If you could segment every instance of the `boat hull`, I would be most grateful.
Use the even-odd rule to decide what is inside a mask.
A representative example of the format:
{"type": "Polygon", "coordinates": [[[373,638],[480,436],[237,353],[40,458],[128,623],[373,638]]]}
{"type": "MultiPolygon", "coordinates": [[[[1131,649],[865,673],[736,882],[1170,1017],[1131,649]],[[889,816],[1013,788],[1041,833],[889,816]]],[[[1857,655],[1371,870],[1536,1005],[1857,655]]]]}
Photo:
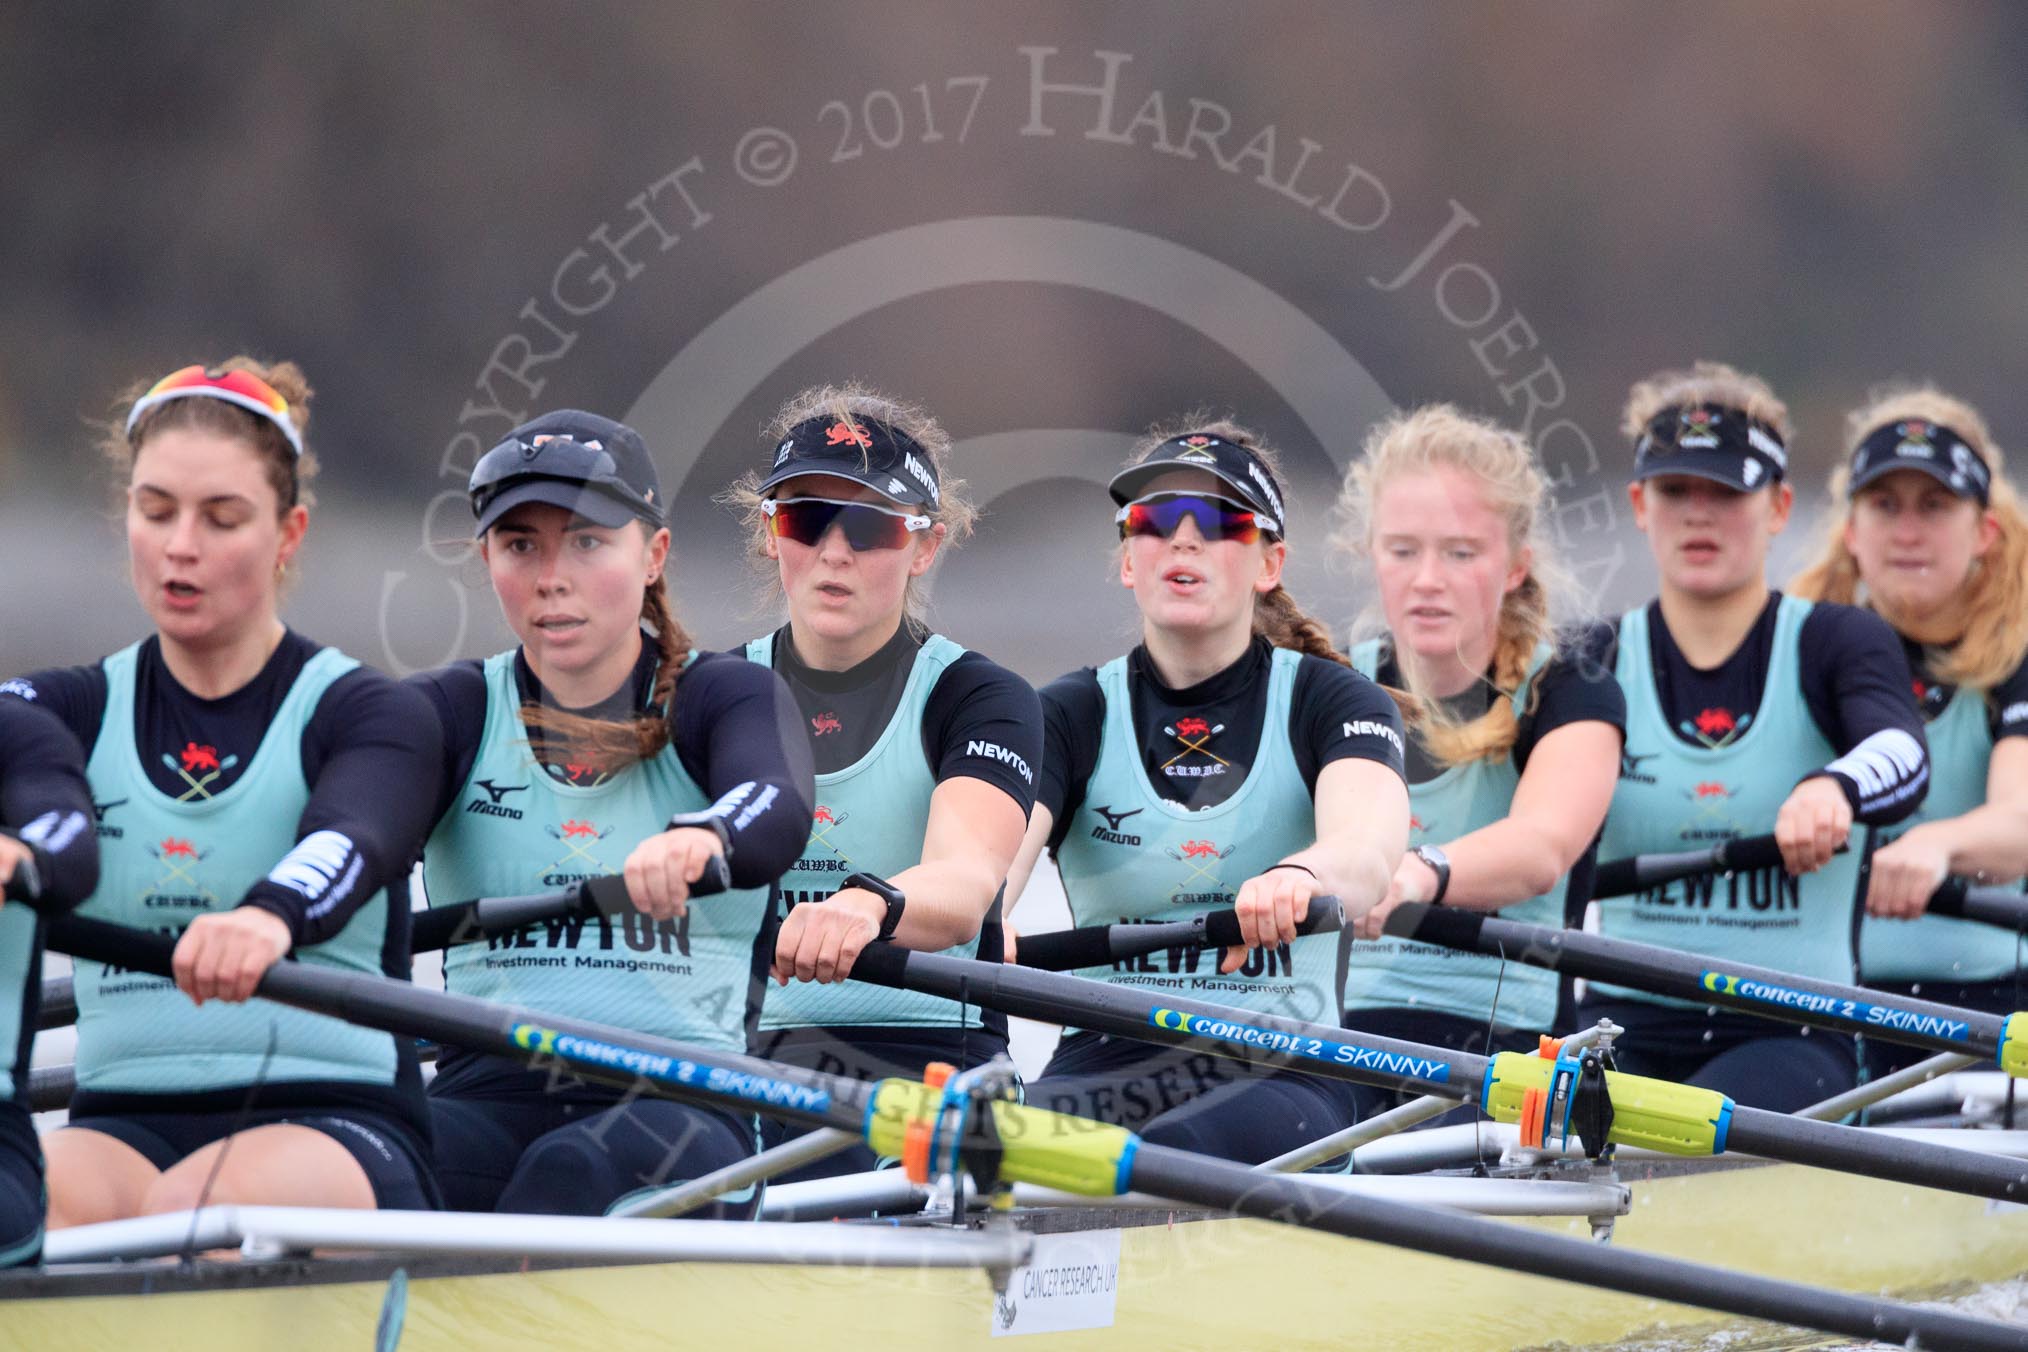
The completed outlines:
{"type": "MultiPolygon", "coordinates": [[[[404,1352],[471,1352],[475,1348],[614,1349],[680,1346],[793,1350],[893,1336],[940,1349],[985,1346],[1008,1313],[1052,1299],[1026,1269],[1015,1272],[1004,1302],[981,1271],[699,1263],[520,1269],[462,1259],[361,1258],[176,1268],[143,1263],[0,1277],[0,1347],[212,1352],[374,1348],[397,1265],[406,1275],[396,1346],[404,1352]]],[[[1084,1272],[1081,1317],[1111,1324],[1040,1334],[1052,1348],[1390,1348],[1428,1346],[1483,1352],[1552,1343],[1612,1344],[1640,1332],[1721,1324],[1713,1314],[1251,1220],[1056,1211],[1032,1215],[1037,1230],[1080,1232],[1119,1226],[1117,1273],[1084,1272]]],[[[1651,1178],[1631,1177],[1633,1209],[1616,1223],[1614,1245],[1856,1292],[1922,1295],[2028,1273],[2028,1209],[1780,1164],[1668,1169],[1651,1178]]],[[[1585,1220],[1507,1221],[1554,1234],[1588,1235],[1585,1220]]]]}

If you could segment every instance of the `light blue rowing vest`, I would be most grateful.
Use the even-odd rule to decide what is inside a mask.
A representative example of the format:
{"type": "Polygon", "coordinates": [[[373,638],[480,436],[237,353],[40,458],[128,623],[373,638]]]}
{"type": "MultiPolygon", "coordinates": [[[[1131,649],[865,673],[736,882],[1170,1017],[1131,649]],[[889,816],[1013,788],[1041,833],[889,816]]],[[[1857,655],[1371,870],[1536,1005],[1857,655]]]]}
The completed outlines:
{"type": "Polygon", "coordinates": [[[0,1103],[11,1101],[16,1093],[15,1079],[23,1069],[20,1044],[29,983],[38,980],[39,915],[23,902],[0,905],[0,1056],[7,1058],[0,1070],[0,1103]]]}
{"type": "MultiPolygon", "coordinates": [[[[1600,851],[1602,862],[1644,853],[1690,851],[1724,840],[1770,833],[1781,805],[1802,777],[1828,764],[1837,754],[1812,719],[1799,682],[1800,633],[1812,603],[1784,595],[1779,603],[1771,660],[1759,706],[1743,732],[1719,749],[1687,744],[1667,725],[1656,691],[1646,606],[1628,612],[1620,622],[1616,675],[1626,697],[1628,716],[1623,768],[1607,818],[1600,851]]],[[[1603,934],[1846,984],[1854,981],[1857,890],[1863,838],[1855,831],[1853,848],[1814,873],[1795,879],[1780,867],[1718,875],[1706,874],[1599,903],[1603,934]]],[[[1597,994],[1694,1009],[1693,1003],[1596,983],[1597,994]]]]}
{"type": "MultiPolygon", "coordinates": [[[[2017,936],[2001,929],[1955,918],[1925,915],[1910,921],[1867,918],[1862,924],[1860,969],[1868,981],[1915,982],[1919,981],[1988,982],[2014,973],[2020,954],[2017,936]]],[[[1882,845],[1916,824],[1958,816],[1982,806],[1986,799],[1988,767],[1993,748],[1985,692],[1959,687],[1942,713],[1927,725],[1932,777],[1927,797],[1914,815],[1875,836],[1882,845]]]]}
{"type": "MultiPolygon", "coordinates": [[[[108,702],[86,773],[96,801],[126,800],[118,836],[101,833],[99,886],[78,914],[132,927],[179,933],[199,914],[228,911],[295,846],[299,820],[310,796],[300,755],[301,736],[327,688],[359,663],[332,648],[321,648],[299,672],[242,775],[226,789],[208,798],[198,787],[175,799],[155,787],[142,765],[134,737],[138,643],[104,660],[108,702]]],[[[76,964],[78,1085],[82,1090],[118,1093],[195,1093],[265,1082],[338,1081],[392,1086],[398,1066],[391,1036],[258,999],[239,1004],[194,1004],[165,979],[82,960],[76,964]]],[[[384,890],[362,904],[336,938],[295,951],[299,961],[381,976],[390,901],[384,890]]]]}
{"type": "MultiPolygon", "coordinates": [[[[457,946],[446,952],[445,986],[456,992],[723,1049],[746,1050],[746,1007],[755,982],[756,947],[768,916],[771,888],[756,888],[695,898],[679,921],[657,921],[631,908],[615,916],[541,923],[489,941],[457,946]]],[[[515,649],[485,662],[487,705],[479,751],[467,780],[425,845],[424,881],[431,906],[450,905],[480,897],[541,893],[619,871],[636,844],[665,830],[670,816],[711,806],[670,745],[648,761],[631,764],[593,788],[561,783],[538,764],[528,743],[515,676],[515,649]]]]}
{"type": "MultiPolygon", "coordinates": [[[[883,879],[920,864],[935,776],[922,751],[922,722],[927,702],[943,672],[967,650],[942,635],[931,635],[919,648],[895,712],[874,746],[858,761],[842,770],[817,775],[813,830],[802,858],[780,879],[785,907],[828,898],[852,872],[869,872],[883,879]]],[[[850,982],[830,984],[793,981],[771,989],[762,1013],[762,1029],[813,1027],[960,1027],[960,1006],[938,997],[850,982]]],[[[773,669],[774,635],[749,641],[744,651],[749,660],[773,669]]],[[[977,939],[941,951],[953,957],[975,958],[979,943],[977,939]]],[[[961,1026],[981,1027],[977,1006],[965,1006],[961,1026]]]]}
{"type": "MultiPolygon", "coordinates": [[[[1359,941],[1352,948],[1346,986],[1347,1009],[1391,1008],[1434,1011],[1484,1022],[1491,1016],[1502,1028],[1547,1031],[1555,1015],[1559,982],[1555,972],[1516,962],[1388,937],[1374,942],[1359,941]]],[[[1507,817],[1521,776],[1510,753],[1497,759],[1482,758],[1447,768],[1431,780],[1408,787],[1412,813],[1410,845],[1448,842],[1507,817]]],[[[1562,899],[1569,880],[1566,873],[1545,893],[1500,908],[1502,918],[1551,927],[1563,925],[1562,899]]],[[[1524,717],[1535,677],[1553,653],[1546,643],[1536,651],[1526,679],[1510,698],[1516,719],[1524,717]]],[[[1361,643],[1351,654],[1354,666],[1370,678],[1378,671],[1380,642],[1361,643]]]]}
{"type": "MultiPolygon", "coordinates": [[[[1272,653],[1265,719],[1253,765],[1236,793],[1220,803],[1194,811],[1163,797],[1149,781],[1133,719],[1126,658],[1114,659],[1097,672],[1104,708],[1099,757],[1083,793],[1083,804],[1056,854],[1074,926],[1184,919],[1233,906],[1241,883],[1316,841],[1315,808],[1288,741],[1288,722],[1300,652],[1277,648],[1272,653]]],[[[1085,977],[1336,1026],[1342,1021],[1345,945],[1338,934],[1301,937],[1283,950],[1252,950],[1240,972],[1219,974],[1219,949],[1182,948],[1078,972],[1085,977]]]]}

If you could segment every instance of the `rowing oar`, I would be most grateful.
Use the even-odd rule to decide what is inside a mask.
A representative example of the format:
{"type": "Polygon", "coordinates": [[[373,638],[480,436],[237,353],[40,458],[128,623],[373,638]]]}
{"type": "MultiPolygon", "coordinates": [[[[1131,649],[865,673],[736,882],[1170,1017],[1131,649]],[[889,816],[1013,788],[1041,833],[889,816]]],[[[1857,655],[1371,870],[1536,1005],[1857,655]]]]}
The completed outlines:
{"type": "Polygon", "coordinates": [[[1720,1006],[1832,1031],[1861,1033],[1888,1042],[1987,1058],[2015,1077],[2028,1075],[2028,1012],[2001,1016],[1585,932],[1528,924],[1466,909],[1405,903],[1387,917],[1385,932],[1401,939],[1504,958],[1590,980],[1610,982],[1661,995],[1720,1006]]]}
{"type": "MultiPolygon", "coordinates": [[[[634,910],[623,876],[609,875],[590,878],[552,892],[480,899],[413,912],[412,951],[435,951],[500,935],[534,924],[577,917],[612,916],[634,910]]],[[[702,876],[688,888],[692,897],[703,897],[730,889],[729,864],[720,856],[709,857],[702,876]]]]}
{"type": "MultiPolygon", "coordinates": [[[[1180,921],[1099,925],[1022,936],[1017,945],[1018,964],[1051,972],[1106,965],[1167,949],[1189,947],[1212,948],[1235,947],[1244,943],[1236,910],[1226,909],[1180,921]]],[[[1297,925],[1298,936],[1342,930],[1344,915],[1337,897],[1324,896],[1312,898],[1305,919],[1297,925]]]]}
{"type": "MultiPolygon", "coordinates": [[[[863,950],[852,968],[852,978],[967,1002],[1004,1013],[1154,1042],[1192,1047],[1238,1060],[1383,1087],[1395,1091],[1475,1102],[1495,1121],[1521,1124],[1526,1142],[1583,1134],[1571,1114],[1581,1095],[1565,1061],[1510,1051],[1491,1058],[1165,995],[1154,997],[1121,985],[874,944],[863,950]],[[1558,1105],[1559,1117],[1545,1120],[1544,1101],[1558,1105]]],[[[1716,1091],[1607,1070],[1602,1082],[1612,1110],[1605,1142],[1585,1141],[1594,1153],[1610,1142],[1684,1156],[1710,1156],[1730,1151],[1997,1199],[2028,1201],[2028,1165],[1998,1155],[1872,1135],[1866,1131],[1735,1104],[1716,1091]]]]}
{"type": "Polygon", "coordinates": [[[1592,899],[1599,900],[1632,894],[1674,881],[1707,873],[1755,870],[1780,866],[1784,861],[1773,834],[1722,841],[1705,848],[1690,851],[1639,855],[1598,863],[1594,877],[1592,899]]]}
{"type": "MultiPolygon", "coordinates": [[[[914,1160],[957,1158],[988,1187],[998,1180],[1033,1183],[1094,1197],[1137,1191],[1189,1204],[1741,1316],[1932,1349],[2028,1349],[2028,1331],[1957,1314],[1796,1284],[1331,1190],[1292,1176],[1259,1174],[1225,1161],[1148,1144],[1124,1129],[1006,1101],[953,1099],[959,1080],[936,1086],[897,1078],[865,1083],[320,965],[284,961],[270,968],[257,987],[261,997],[405,1037],[434,1039],[670,1099],[852,1132],[878,1152],[914,1160]]],[[[170,973],[171,938],[66,916],[50,924],[49,945],[60,952],[166,976],[170,973]]]]}
{"type": "Polygon", "coordinates": [[[2017,886],[1975,886],[1962,877],[1950,877],[1930,897],[1925,913],[1959,918],[2019,933],[2028,931],[2028,895],[2017,886]]]}

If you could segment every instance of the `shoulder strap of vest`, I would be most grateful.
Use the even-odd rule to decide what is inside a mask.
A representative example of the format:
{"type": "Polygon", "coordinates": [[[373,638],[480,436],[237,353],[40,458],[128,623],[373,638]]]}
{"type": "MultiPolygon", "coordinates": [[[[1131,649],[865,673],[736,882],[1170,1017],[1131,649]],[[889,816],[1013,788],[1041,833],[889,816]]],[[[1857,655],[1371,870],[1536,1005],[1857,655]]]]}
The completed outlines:
{"type": "Polygon", "coordinates": [[[1376,679],[1382,645],[1382,640],[1376,637],[1361,642],[1353,647],[1347,654],[1354,668],[1369,679],[1376,679]]]}

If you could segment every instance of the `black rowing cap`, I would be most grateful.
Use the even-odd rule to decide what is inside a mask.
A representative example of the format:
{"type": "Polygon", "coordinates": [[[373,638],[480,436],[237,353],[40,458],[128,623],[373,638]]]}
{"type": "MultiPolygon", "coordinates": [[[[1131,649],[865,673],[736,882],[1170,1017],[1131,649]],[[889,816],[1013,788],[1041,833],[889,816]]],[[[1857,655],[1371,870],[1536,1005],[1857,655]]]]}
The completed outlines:
{"type": "Polygon", "coordinates": [[[1284,536],[1285,515],[1280,483],[1264,463],[1246,447],[1209,433],[1197,432],[1176,436],[1160,444],[1147,458],[1118,472],[1108,487],[1114,502],[1123,507],[1141,495],[1146,485],[1158,476],[1179,469],[1198,469],[1209,473],[1227,486],[1242,503],[1254,512],[1259,525],[1277,537],[1284,536]]]}
{"type": "Polygon", "coordinates": [[[476,463],[468,487],[476,521],[475,535],[482,536],[510,510],[530,502],[560,506],[601,527],[616,528],[638,518],[652,530],[667,524],[658,477],[644,441],[634,428],[581,410],[565,409],[547,413],[518,427],[476,463]]]}
{"type": "Polygon", "coordinates": [[[905,506],[920,507],[934,513],[940,502],[939,478],[932,458],[909,433],[876,419],[859,416],[836,417],[825,415],[804,420],[793,427],[774,449],[771,467],[756,490],[764,496],[789,479],[807,475],[829,475],[859,483],[905,506]]]}
{"type": "Polygon", "coordinates": [[[1864,437],[1853,455],[1849,491],[1854,494],[1884,476],[1899,470],[1911,470],[1928,475],[1959,496],[1977,501],[1982,508],[1990,504],[1991,468],[1963,437],[1950,427],[1922,419],[1908,418],[1881,425],[1864,437]]]}
{"type": "Polygon", "coordinates": [[[1636,445],[1635,481],[1666,475],[1686,475],[1710,480],[1747,493],[1784,478],[1788,467],[1785,444],[1773,427],[1726,405],[1706,403],[1665,407],[1651,419],[1636,445]]]}

